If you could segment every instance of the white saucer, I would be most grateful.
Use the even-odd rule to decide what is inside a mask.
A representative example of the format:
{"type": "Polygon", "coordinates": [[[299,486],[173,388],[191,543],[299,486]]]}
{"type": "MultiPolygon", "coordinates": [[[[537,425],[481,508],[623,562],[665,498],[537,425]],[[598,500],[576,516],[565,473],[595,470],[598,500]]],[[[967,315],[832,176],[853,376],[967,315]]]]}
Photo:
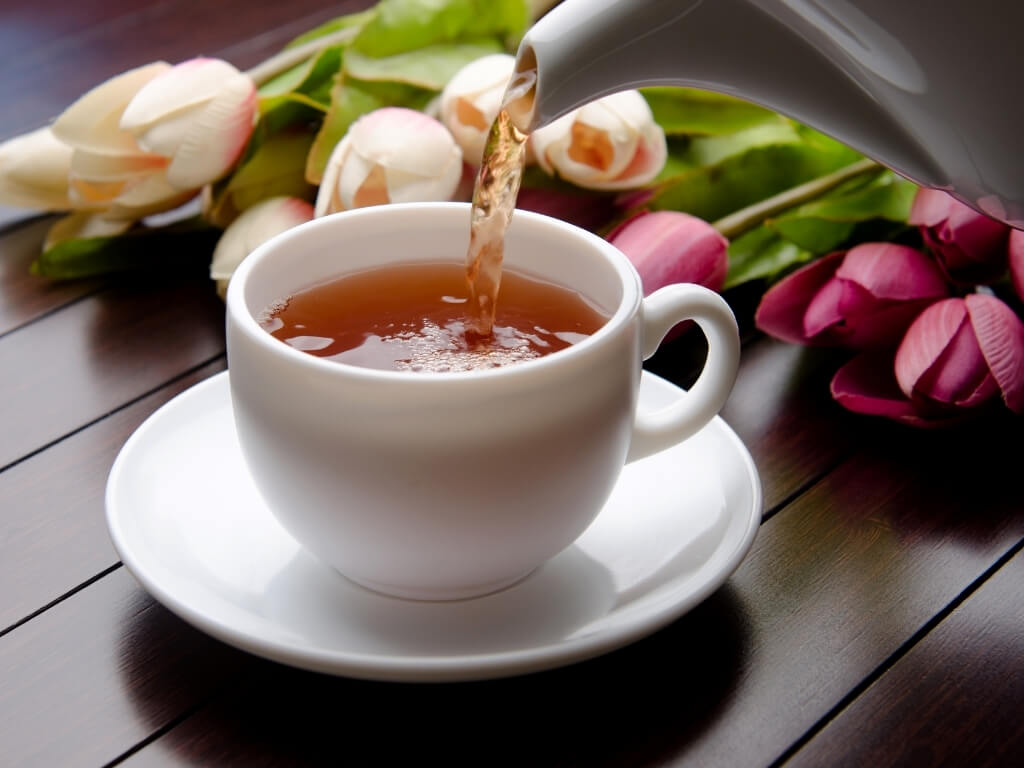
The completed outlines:
{"type": "MultiPolygon", "coordinates": [[[[761,487],[755,467],[742,442],[719,417],[682,445],[627,466],[604,510],[577,542],[512,588],[482,598],[448,603],[407,601],[380,595],[355,585],[304,551],[275,521],[252,484],[234,433],[227,373],[219,374],[181,394],[153,414],[127,441],[110,471],[105,502],[111,537],[126,566],[157,600],[204,632],[254,654],[302,668],[360,678],[403,681],[471,680],[520,674],[577,662],[620,647],[663,627],[696,605],[723,583],[749,550],[761,517],[761,487]]],[[[644,372],[641,393],[642,406],[658,406],[679,396],[676,386],[644,372]]]]}

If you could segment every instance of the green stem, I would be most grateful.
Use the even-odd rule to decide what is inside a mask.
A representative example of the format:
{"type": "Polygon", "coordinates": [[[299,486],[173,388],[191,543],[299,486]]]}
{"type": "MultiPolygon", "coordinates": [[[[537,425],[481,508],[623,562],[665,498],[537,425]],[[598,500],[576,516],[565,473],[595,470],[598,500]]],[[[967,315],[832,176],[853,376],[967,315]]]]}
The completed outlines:
{"type": "Polygon", "coordinates": [[[761,224],[768,218],[790,208],[815,198],[849,180],[865,174],[879,172],[884,168],[872,159],[864,159],[829,174],[789,189],[721,218],[712,224],[725,238],[733,239],[744,232],[761,224]]]}
{"type": "Polygon", "coordinates": [[[287,48],[246,72],[258,87],[280,74],[305,61],[330,46],[350,41],[359,31],[358,25],[341,29],[292,48],[287,48]]]}

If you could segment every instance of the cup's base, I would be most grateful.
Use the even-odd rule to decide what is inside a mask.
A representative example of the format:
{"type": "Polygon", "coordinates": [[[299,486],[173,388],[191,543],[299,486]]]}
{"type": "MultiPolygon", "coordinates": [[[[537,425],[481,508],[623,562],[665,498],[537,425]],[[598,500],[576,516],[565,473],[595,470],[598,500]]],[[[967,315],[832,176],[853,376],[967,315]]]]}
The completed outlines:
{"type": "Polygon", "coordinates": [[[496,593],[515,585],[530,575],[535,569],[531,569],[525,573],[509,578],[483,584],[456,588],[440,588],[394,585],[354,577],[348,574],[342,574],[347,579],[369,590],[391,597],[419,601],[452,601],[472,599],[496,593]]]}

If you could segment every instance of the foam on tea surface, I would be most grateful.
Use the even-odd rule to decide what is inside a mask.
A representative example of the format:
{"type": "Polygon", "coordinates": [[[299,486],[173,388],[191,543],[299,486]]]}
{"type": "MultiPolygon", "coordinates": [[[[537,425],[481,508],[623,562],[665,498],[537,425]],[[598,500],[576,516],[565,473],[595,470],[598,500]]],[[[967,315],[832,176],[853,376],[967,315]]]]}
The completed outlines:
{"type": "Polygon", "coordinates": [[[457,264],[398,264],[351,274],[304,290],[268,308],[260,318],[261,325],[274,336],[300,351],[342,363],[377,369],[443,373],[495,368],[542,357],[577,343],[601,327],[607,318],[578,294],[560,286],[507,270],[491,333],[482,337],[467,327],[466,308],[469,299],[464,270],[457,264]]]}

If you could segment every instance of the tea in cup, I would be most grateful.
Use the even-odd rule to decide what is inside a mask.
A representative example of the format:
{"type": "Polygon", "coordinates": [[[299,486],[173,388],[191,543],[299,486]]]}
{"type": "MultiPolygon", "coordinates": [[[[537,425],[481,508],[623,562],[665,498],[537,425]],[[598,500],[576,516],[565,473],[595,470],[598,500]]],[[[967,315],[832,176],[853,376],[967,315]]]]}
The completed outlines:
{"type": "Polygon", "coordinates": [[[599,513],[625,464],[675,444],[699,430],[718,412],[730,392],[740,355],[734,316],[720,295],[695,285],[672,285],[644,299],[638,275],[622,253],[594,234],[546,216],[517,210],[505,237],[505,269],[495,339],[509,327],[507,345],[459,335],[460,270],[470,221],[468,203],[409,203],[364,208],[314,220],[277,236],[250,255],[234,275],[227,296],[228,359],[233,411],[241,449],[255,483],[277,520],[304,547],[353,581],[385,594],[416,599],[459,599],[486,594],[515,583],[573,542],[599,513]],[[637,409],[642,360],[654,353],[668,329],[685,320],[695,320],[708,338],[708,356],[698,382],[669,407],[652,412],[637,409]],[[455,309],[415,328],[404,326],[414,302],[429,300],[455,309]],[[300,321],[291,316],[311,295],[313,311],[300,321]],[[349,320],[337,312],[337,295],[354,306],[349,320]],[[271,335],[292,323],[283,340],[271,335]],[[389,352],[372,357],[391,340],[389,352]],[[505,303],[514,320],[500,314],[505,303]],[[355,342],[338,343],[347,332],[355,342]]]}

